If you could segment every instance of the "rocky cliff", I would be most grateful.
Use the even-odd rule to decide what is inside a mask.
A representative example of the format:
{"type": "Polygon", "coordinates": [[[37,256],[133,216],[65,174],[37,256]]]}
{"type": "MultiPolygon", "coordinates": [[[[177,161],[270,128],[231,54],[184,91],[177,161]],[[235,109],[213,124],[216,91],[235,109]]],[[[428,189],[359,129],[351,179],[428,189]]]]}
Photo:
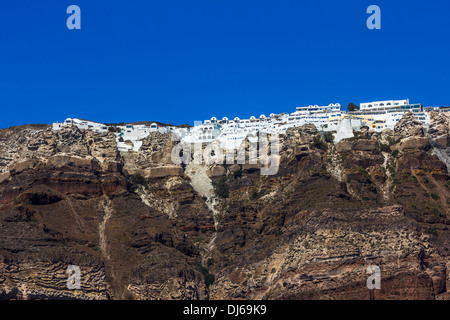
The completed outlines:
{"type": "Polygon", "coordinates": [[[57,132],[46,126],[24,126],[0,130],[0,299],[449,299],[450,201],[449,163],[450,163],[449,115],[432,113],[430,128],[424,128],[408,114],[393,129],[377,133],[364,128],[353,137],[334,144],[329,134],[322,134],[312,125],[289,129],[281,138],[279,171],[273,176],[261,176],[259,165],[174,165],[170,155],[176,141],[169,135],[153,134],[144,139],[140,152],[119,153],[114,134],[100,134],[69,127],[57,132]],[[381,271],[381,290],[369,290],[366,285],[368,265],[378,265],[381,271]],[[81,287],[74,289],[68,287],[68,266],[79,266],[81,287]]]}

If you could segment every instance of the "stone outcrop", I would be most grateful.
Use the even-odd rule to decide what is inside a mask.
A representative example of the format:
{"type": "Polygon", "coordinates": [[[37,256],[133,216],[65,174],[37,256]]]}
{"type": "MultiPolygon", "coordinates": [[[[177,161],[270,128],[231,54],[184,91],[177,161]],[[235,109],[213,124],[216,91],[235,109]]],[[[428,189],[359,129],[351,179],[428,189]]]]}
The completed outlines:
{"type": "Polygon", "coordinates": [[[356,140],[343,140],[337,143],[336,146],[336,151],[341,152],[345,152],[353,150],[354,151],[370,151],[379,150],[379,143],[377,140],[371,139],[360,139],[356,140]]]}
{"type": "Polygon", "coordinates": [[[206,172],[207,176],[210,178],[222,177],[223,176],[226,174],[226,169],[222,166],[218,165],[214,165],[216,166],[213,166],[209,169],[206,172]]]}
{"type": "Polygon", "coordinates": [[[169,134],[162,134],[158,132],[153,132],[150,135],[143,139],[142,145],[139,152],[132,152],[124,153],[124,170],[129,174],[139,173],[148,179],[154,179],[172,176],[183,176],[183,169],[181,165],[175,165],[172,160],[172,151],[175,145],[179,142],[176,136],[169,134]]]}
{"type": "Polygon", "coordinates": [[[430,140],[433,151],[441,161],[447,165],[447,170],[450,171],[450,115],[442,113],[432,112],[430,114],[431,123],[428,129],[427,136],[430,140]]]}
{"type": "Polygon", "coordinates": [[[421,123],[415,120],[413,112],[408,112],[410,113],[406,113],[394,127],[394,137],[396,140],[405,138],[413,136],[416,137],[424,137],[424,132],[421,123]]]}
{"type": "Polygon", "coordinates": [[[310,124],[305,125],[300,127],[290,128],[286,131],[286,134],[282,138],[282,144],[283,148],[293,148],[299,146],[308,145],[312,143],[315,137],[319,136],[319,131],[314,125],[310,124]]]}
{"type": "Polygon", "coordinates": [[[8,172],[10,167],[20,170],[35,165],[40,162],[44,163],[51,159],[55,165],[58,160],[65,161],[62,159],[77,159],[81,162],[87,159],[94,159],[108,168],[108,162],[119,162],[119,155],[115,135],[111,133],[95,133],[91,131],[81,130],[76,127],[64,127],[62,130],[54,131],[49,127],[36,129],[25,127],[21,130],[15,127],[13,130],[5,129],[1,130],[0,137],[0,150],[3,155],[3,160],[0,160],[0,172],[8,172]]]}

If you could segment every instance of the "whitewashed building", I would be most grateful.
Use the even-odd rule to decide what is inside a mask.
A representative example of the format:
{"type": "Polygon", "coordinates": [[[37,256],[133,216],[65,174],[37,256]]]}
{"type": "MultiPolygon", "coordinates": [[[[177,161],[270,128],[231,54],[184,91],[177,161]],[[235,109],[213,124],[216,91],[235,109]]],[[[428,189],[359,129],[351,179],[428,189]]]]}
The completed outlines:
{"type": "Polygon", "coordinates": [[[55,130],[59,130],[65,126],[75,126],[79,128],[80,129],[91,130],[95,132],[106,132],[108,131],[108,127],[104,124],[99,123],[87,120],[85,120],[74,118],[67,118],[64,122],[60,123],[59,122],[53,123],[53,129],[55,130]]]}
{"type": "MultiPolygon", "coordinates": [[[[314,124],[321,132],[332,131],[337,131],[335,142],[353,135],[353,130],[358,130],[363,125],[369,126],[372,130],[379,131],[389,128],[393,128],[406,112],[413,112],[415,119],[425,125],[429,123],[428,111],[448,112],[450,108],[437,108],[429,107],[425,108],[420,104],[411,104],[408,98],[404,100],[389,100],[360,103],[360,110],[349,112],[344,111],[339,103],[332,103],[326,106],[313,105],[297,107],[293,113],[270,114],[268,117],[261,113],[259,117],[253,116],[246,119],[222,117],[221,119],[213,117],[198,124],[191,128],[180,128],[172,126],[159,126],[156,122],[149,125],[139,124],[128,124],[121,126],[115,126],[113,132],[117,135],[118,150],[123,151],[138,151],[142,144],[142,140],[153,132],[167,133],[171,132],[175,134],[185,143],[208,143],[218,140],[224,148],[237,148],[247,137],[251,142],[261,132],[271,134],[284,134],[288,128],[301,126],[305,124],[314,124]]],[[[76,126],[81,129],[92,130],[96,132],[107,132],[109,128],[105,124],[74,118],[68,118],[62,123],[53,123],[53,130],[59,130],[65,126],[76,126]]]]}
{"type": "Polygon", "coordinates": [[[359,119],[366,125],[376,131],[381,131],[388,128],[394,128],[395,124],[402,118],[405,113],[412,112],[414,115],[415,119],[425,125],[429,125],[429,117],[426,111],[424,111],[422,104],[411,104],[408,98],[404,100],[395,100],[377,101],[360,104],[360,110],[347,113],[349,118],[355,119],[359,119]]]}

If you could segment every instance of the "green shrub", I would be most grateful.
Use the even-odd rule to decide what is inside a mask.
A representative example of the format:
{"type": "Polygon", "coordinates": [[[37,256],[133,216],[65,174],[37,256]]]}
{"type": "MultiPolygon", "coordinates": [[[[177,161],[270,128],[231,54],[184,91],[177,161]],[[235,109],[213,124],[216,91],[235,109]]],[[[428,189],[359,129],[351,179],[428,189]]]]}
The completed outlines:
{"type": "Polygon", "coordinates": [[[32,204],[30,199],[17,197],[14,200],[14,204],[19,205],[30,205],[32,204]]]}
{"type": "Polygon", "coordinates": [[[321,136],[315,136],[311,145],[312,148],[316,148],[325,151],[328,149],[327,145],[324,143],[320,137],[321,136]]]}
{"type": "Polygon", "coordinates": [[[114,132],[112,133],[121,132],[121,129],[115,126],[109,126],[108,128],[108,132],[114,132]]]}
{"type": "Polygon", "coordinates": [[[435,227],[431,228],[428,228],[424,230],[425,233],[436,236],[438,235],[437,231],[435,227]]]}
{"type": "Polygon", "coordinates": [[[324,140],[329,143],[332,143],[334,141],[333,134],[332,132],[328,131],[326,132],[324,132],[324,140]]]}
{"type": "Polygon", "coordinates": [[[284,232],[280,229],[276,229],[278,230],[275,230],[274,235],[277,236],[281,236],[283,233],[284,232]]]}
{"type": "Polygon", "coordinates": [[[202,235],[198,235],[194,240],[194,242],[201,242],[205,240],[205,237],[202,235]]]}
{"type": "MultiPolygon", "coordinates": [[[[215,277],[213,274],[209,273],[209,270],[205,267],[199,263],[196,263],[195,266],[203,275],[204,277],[204,282],[207,287],[214,283],[215,279],[215,277]]],[[[208,259],[207,265],[210,260],[214,261],[212,259],[208,259]]],[[[211,263],[212,265],[212,262],[211,263]]]]}
{"type": "Polygon", "coordinates": [[[256,200],[258,197],[258,193],[256,189],[253,189],[253,190],[250,196],[250,200],[256,200]]]}
{"type": "Polygon", "coordinates": [[[432,193],[431,196],[434,200],[438,200],[439,198],[439,197],[436,193],[432,193]]]}
{"type": "Polygon", "coordinates": [[[391,151],[391,149],[389,145],[387,144],[380,143],[380,150],[383,152],[390,153],[391,151]]]}
{"type": "Polygon", "coordinates": [[[130,181],[133,185],[137,186],[141,185],[147,188],[148,184],[144,177],[139,173],[135,173],[135,174],[130,175],[130,181]]]}
{"type": "Polygon", "coordinates": [[[214,265],[214,259],[210,258],[209,257],[206,263],[209,268],[213,263],[214,265]]]}
{"type": "Polygon", "coordinates": [[[364,168],[360,166],[359,166],[356,168],[366,176],[366,178],[370,179],[371,178],[369,172],[364,168]]]}
{"type": "Polygon", "coordinates": [[[440,218],[441,216],[440,210],[437,208],[433,208],[430,210],[431,214],[435,215],[437,218],[440,218]]]}
{"type": "Polygon", "coordinates": [[[205,285],[208,287],[213,284],[215,280],[215,276],[212,274],[209,273],[205,275],[204,278],[205,285]]]}
{"type": "Polygon", "coordinates": [[[243,172],[241,172],[243,171],[239,169],[235,171],[234,170],[234,174],[233,172],[235,178],[237,178],[241,177],[243,172]]]}
{"type": "Polygon", "coordinates": [[[197,262],[194,264],[197,269],[204,275],[207,275],[205,274],[209,273],[208,269],[199,263],[197,262]]]}
{"type": "Polygon", "coordinates": [[[229,197],[229,188],[226,182],[225,178],[223,178],[217,181],[213,181],[213,188],[216,195],[217,196],[224,199],[229,197]]]}
{"type": "Polygon", "coordinates": [[[359,107],[353,103],[349,103],[347,109],[350,112],[354,111],[358,111],[359,109],[359,107]]]}

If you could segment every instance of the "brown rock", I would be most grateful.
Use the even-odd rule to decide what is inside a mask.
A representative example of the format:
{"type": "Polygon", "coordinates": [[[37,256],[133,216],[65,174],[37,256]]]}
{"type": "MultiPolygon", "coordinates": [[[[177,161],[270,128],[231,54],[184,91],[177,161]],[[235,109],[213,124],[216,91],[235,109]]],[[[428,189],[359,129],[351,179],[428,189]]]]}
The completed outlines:
{"type": "Polygon", "coordinates": [[[226,175],[226,170],[223,166],[217,165],[216,165],[207,170],[206,173],[209,178],[221,177],[225,175],[226,175]]]}
{"type": "Polygon", "coordinates": [[[0,183],[1,183],[9,179],[10,175],[10,173],[8,172],[4,172],[6,173],[0,173],[0,183]]]}
{"type": "Polygon", "coordinates": [[[178,166],[161,166],[159,167],[155,167],[142,170],[143,174],[145,178],[150,179],[161,178],[171,176],[181,176],[183,175],[183,171],[182,167],[178,166]]]}
{"type": "Polygon", "coordinates": [[[335,146],[337,152],[346,152],[352,150],[353,144],[348,140],[344,139],[337,143],[335,146]]]}
{"type": "Polygon", "coordinates": [[[414,136],[421,137],[425,136],[424,135],[422,124],[414,119],[414,114],[411,112],[407,113],[406,113],[394,127],[394,135],[396,140],[399,139],[414,136]]]}
{"type": "Polygon", "coordinates": [[[47,163],[58,168],[69,165],[70,166],[88,167],[92,165],[92,159],[80,158],[76,157],[64,156],[55,156],[48,158],[47,163]]]}
{"type": "MultiPolygon", "coordinates": [[[[375,140],[390,143],[389,133],[358,135],[356,139],[345,140],[324,152],[309,149],[309,143],[319,134],[313,126],[304,126],[283,137],[288,155],[283,159],[277,176],[262,176],[248,173],[260,169],[260,165],[244,164],[241,177],[230,175],[222,187],[230,190],[228,199],[209,197],[210,181],[204,181],[205,193],[201,193],[190,180],[184,177],[182,168],[169,162],[173,143],[168,135],[153,134],[138,152],[115,154],[111,137],[68,128],[60,132],[23,130],[0,131],[0,180],[6,178],[0,186],[0,299],[259,299],[370,299],[370,293],[366,286],[368,264],[380,265],[382,272],[382,289],[375,292],[376,299],[432,299],[448,297],[448,237],[447,222],[448,177],[445,166],[436,155],[423,149],[426,139],[420,135],[405,136],[391,147],[404,147],[408,152],[394,154],[380,151],[375,140]],[[67,265],[79,265],[82,272],[82,290],[67,291],[67,265]],[[207,289],[200,265],[206,267],[216,280],[207,289]],[[126,172],[142,174],[149,181],[131,180],[126,172]],[[9,165],[18,169],[8,178],[9,165]],[[432,235],[426,230],[438,226],[432,235]],[[434,218],[430,225],[424,218],[434,218]]],[[[445,120],[427,138],[436,140],[443,136],[445,120]]],[[[209,171],[226,174],[220,165],[209,171]]],[[[406,124],[396,133],[409,132],[406,124]]],[[[240,166],[234,165],[229,167],[232,172],[240,166]]]]}
{"type": "Polygon", "coordinates": [[[303,157],[308,155],[309,154],[309,150],[308,145],[299,145],[294,147],[294,155],[299,159],[303,157]]]}
{"type": "Polygon", "coordinates": [[[288,147],[293,148],[298,145],[302,145],[306,144],[308,145],[312,143],[315,137],[319,135],[319,132],[315,125],[311,124],[307,124],[300,127],[290,128],[286,131],[286,134],[282,138],[282,144],[284,149],[288,147]]]}
{"type": "Polygon", "coordinates": [[[415,136],[403,139],[402,139],[398,146],[399,151],[403,151],[407,149],[423,149],[427,148],[430,144],[428,138],[422,137],[418,137],[415,136]]]}
{"type": "Polygon", "coordinates": [[[11,173],[19,173],[23,171],[28,169],[32,169],[38,166],[40,162],[39,160],[29,159],[31,160],[27,160],[16,163],[10,166],[10,168],[9,168],[11,173]]]}
{"type": "Polygon", "coordinates": [[[248,172],[253,172],[261,169],[261,165],[260,163],[254,164],[246,163],[242,165],[243,170],[247,171],[248,172]]]}
{"type": "Polygon", "coordinates": [[[352,142],[352,150],[359,151],[372,151],[377,150],[379,149],[379,145],[378,141],[370,139],[359,139],[352,142]]]}
{"type": "Polygon", "coordinates": [[[230,172],[234,173],[235,172],[239,170],[241,170],[241,166],[237,164],[232,164],[229,168],[230,172]]]}
{"type": "Polygon", "coordinates": [[[434,146],[438,148],[444,149],[446,148],[450,148],[450,137],[447,135],[442,135],[434,138],[433,143],[434,141],[434,146]]]}

